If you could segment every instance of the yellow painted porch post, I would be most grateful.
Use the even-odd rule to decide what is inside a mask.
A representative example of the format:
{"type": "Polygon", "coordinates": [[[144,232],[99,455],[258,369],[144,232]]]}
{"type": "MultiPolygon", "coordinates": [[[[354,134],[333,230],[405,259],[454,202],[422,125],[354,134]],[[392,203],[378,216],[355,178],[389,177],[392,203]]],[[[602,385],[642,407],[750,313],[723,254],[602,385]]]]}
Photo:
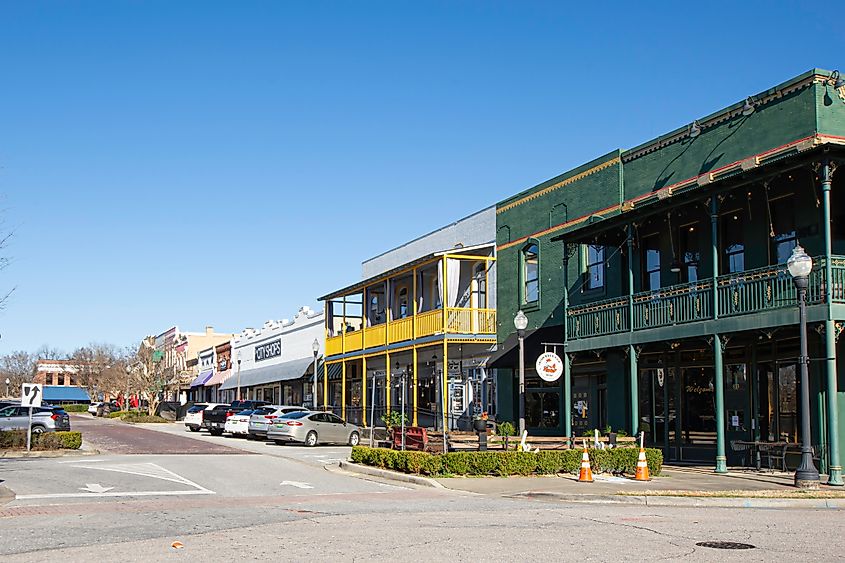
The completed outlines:
{"type": "Polygon", "coordinates": [[[345,419],[346,403],[346,363],[345,359],[342,363],[342,375],[341,404],[341,418],[345,419]]]}
{"type": "Polygon", "coordinates": [[[362,356],[362,396],[361,400],[362,408],[362,426],[366,427],[367,423],[366,412],[367,414],[367,370],[366,366],[367,364],[367,360],[366,356],[362,356]]]}
{"type": "Polygon", "coordinates": [[[417,269],[413,267],[412,273],[413,279],[412,288],[413,286],[412,300],[413,298],[412,321],[412,338],[415,340],[417,336],[417,323],[416,319],[418,299],[417,298],[417,269]]]}
{"type": "Polygon", "coordinates": [[[447,410],[448,398],[448,344],[444,334],[443,349],[443,364],[441,390],[442,411],[444,435],[444,441],[445,439],[445,434],[447,430],[448,420],[447,410]]]}
{"type": "Polygon", "coordinates": [[[386,351],[385,356],[386,360],[385,387],[385,397],[386,413],[390,412],[391,402],[391,382],[390,359],[390,353],[386,351]]]}
{"type": "Polygon", "coordinates": [[[441,268],[442,272],[442,313],[442,331],[445,335],[447,332],[447,313],[448,293],[447,257],[444,255],[441,268]]]}
{"type": "Polygon", "coordinates": [[[328,371],[327,367],[328,365],[324,360],[324,379],[323,383],[324,399],[324,410],[327,410],[328,402],[327,403],[328,387],[328,371]]]}
{"type": "Polygon", "coordinates": [[[417,349],[415,345],[412,350],[413,374],[413,396],[412,400],[413,410],[413,418],[412,422],[413,426],[418,426],[418,418],[417,403],[418,389],[417,366],[417,349]]]}

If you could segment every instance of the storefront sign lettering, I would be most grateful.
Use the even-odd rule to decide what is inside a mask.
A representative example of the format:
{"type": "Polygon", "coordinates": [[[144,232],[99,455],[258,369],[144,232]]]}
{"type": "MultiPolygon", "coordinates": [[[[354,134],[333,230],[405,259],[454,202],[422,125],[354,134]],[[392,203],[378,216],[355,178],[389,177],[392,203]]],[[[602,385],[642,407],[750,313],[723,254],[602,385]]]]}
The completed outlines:
{"type": "Polygon", "coordinates": [[[255,361],[258,362],[268,359],[280,356],[281,354],[281,340],[279,339],[255,347],[255,361]]]}

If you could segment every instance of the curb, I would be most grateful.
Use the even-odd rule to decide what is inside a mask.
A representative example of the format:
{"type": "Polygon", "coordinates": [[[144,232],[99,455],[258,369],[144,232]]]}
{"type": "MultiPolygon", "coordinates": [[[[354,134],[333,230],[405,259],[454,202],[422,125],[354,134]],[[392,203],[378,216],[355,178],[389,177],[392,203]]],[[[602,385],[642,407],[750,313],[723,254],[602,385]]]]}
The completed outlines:
{"type": "Polygon", "coordinates": [[[400,473],[388,470],[367,466],[357,464],[346,461],[339,461],[339,467],[344,470],[355,473],[396,481],[414,484],[420,486],[433,488],[446,489],[443,485],[436,481],[422,476],[400,473]]]}
{"type": "Polygon", "coordinates": [[[11,502],[15,500],[16,496],[14,492],[10,489],[4,486],[5,485],[0,485],[0,505],[6,504],[11,502]]]}
{"type": "Polygon", "coordinates": [[[4,451],[0,454],[0,458],[5,459],[43,458],[75,457],[99,455],[100,451],[93,449],[78,449],[76,450],[38,450],[28,452],[24,450],[4,451]]]}
{"type": "Polygon", "coordinates": [[[576,503],[595,504],[622,504],[655,507],[688,507],[711,508],[782,508],[817,509],[831,509],[838,510],[845,509],[845,499],[800,499],[778,498],[722,497],[687,497],[630,495],[572,495],[554,492],[538,491],[510,494],[507,498],[545,498],[576,503]]]}

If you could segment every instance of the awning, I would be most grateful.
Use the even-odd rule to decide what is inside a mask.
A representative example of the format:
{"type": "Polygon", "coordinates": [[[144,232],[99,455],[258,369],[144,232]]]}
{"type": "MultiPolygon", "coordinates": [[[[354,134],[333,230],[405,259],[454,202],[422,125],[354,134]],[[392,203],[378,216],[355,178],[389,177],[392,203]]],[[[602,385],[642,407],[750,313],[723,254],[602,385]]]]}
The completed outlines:
{"type": "Polygon", "coordinates": [[[46,402],[76,402],[87,403],[91,401],[90,397],[86,390],[75,386],[44,386],[42,399],[46,402]]]}
{"type": "Polygon", "coordinates": [[[222,383],[232,375],[233,370],[229,369],[228,370],[220,371],[215,372],[213,376],[207,381],[203,384],[208,387],[220,384],[222,383]]]}
{"type": "Polygon", "coordinates": [[[210,369],[201,372],[191,383],[190,386],[191,388],[203,385],[212,377],[214,373],[214,369],[210,369]]]}
{"type": "Polygon", "coordinates": [[[240,371],[240,377],[238,377],[237,371],[221,385],[220,390],[236,389],[240,380],[240,387],[247,387],[264,384],[296,379],[302,377],[314,362],[313,358],[308,357],[263,367],[240,371]]]}

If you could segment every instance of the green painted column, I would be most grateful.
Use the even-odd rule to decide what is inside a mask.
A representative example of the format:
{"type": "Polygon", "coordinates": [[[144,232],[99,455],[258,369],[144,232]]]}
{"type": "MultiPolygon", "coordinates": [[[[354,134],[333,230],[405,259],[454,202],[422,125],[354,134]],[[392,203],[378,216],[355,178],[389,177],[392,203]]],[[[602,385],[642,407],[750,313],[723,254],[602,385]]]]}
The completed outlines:
{"type": "Polygon", "coordinates": [[[822,167],[822,186],[823,196],[825,259],[825,302],[827,306],[827,317],[825,323],[826,390],[828,421],[827,419],[829,451],[829,470],[828,485],[843,486],[842,469],[840,462],[837,392],[837,378],[835,324],[833,319],[832,300],[832,246],[830,197],[831,199],[831,168],[829,162],[825,160],[822,167]]]}
{"type": "Polygon", "coordinates": [[[714,374],[715,396],[716,448],[716,462],[715,473],[727,473],[725,442],[725,412],[724,389],[723,346],[720,336],[714,333],[714,374]]]}
{"type": "Polygon", "coordinates": [[[633,345],[629,345],[628,355],[629,363],[629,373],[631,394],[632,398],[631,403],[631,427],[632,435],[636,435],[639,430],[638,388],[638,364],[637,351],[633,345]]]}
{"type": "Polygon", "coordinates": [[[571,362],[572,360],[570,354],[564,353],[563,357],[564,371],[563,377],[564,379],[564,411],[565,435],[571,437],[572,435],[572,396],[571,373],[571,362]]]}

